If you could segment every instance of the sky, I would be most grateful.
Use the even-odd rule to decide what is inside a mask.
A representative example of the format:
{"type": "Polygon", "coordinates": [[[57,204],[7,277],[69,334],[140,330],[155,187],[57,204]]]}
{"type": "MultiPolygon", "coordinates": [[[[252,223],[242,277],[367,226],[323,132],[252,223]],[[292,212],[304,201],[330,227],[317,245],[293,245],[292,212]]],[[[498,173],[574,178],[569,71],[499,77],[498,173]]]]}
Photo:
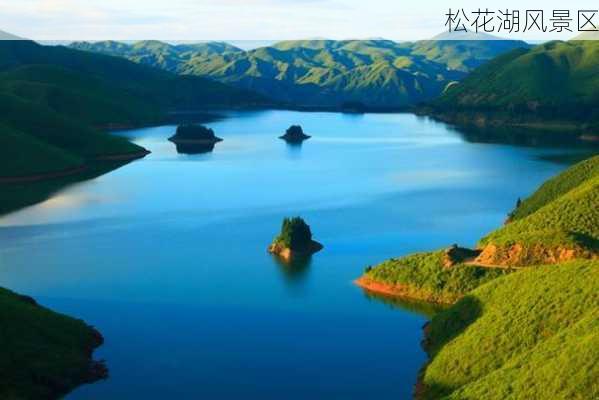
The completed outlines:
{"type": "Polygon", "coordinates": [[[506,37],[533,40],[568,39],[576,34],[578,9],[599,9],[599,0],[586,1],[572,0],[566,2],[557,0],[525,1],[503,0],[466,0],[451,2],[434,0],[167,0],[0,0],[0,30],[36,40],[130,40],[153,39],[169,41],[239,40],[269,41],[312,38],[346,39],[383,38],[395,40],[412,40],[429,38],[447,29],[445,25],[448,9],[472,11],[479,9],[509,10],[544,9],[547,20],[554,10],[569,9],[573,19],[573,33],[566,32],[561,35],[553,33],[513,34],[506,37]]]}

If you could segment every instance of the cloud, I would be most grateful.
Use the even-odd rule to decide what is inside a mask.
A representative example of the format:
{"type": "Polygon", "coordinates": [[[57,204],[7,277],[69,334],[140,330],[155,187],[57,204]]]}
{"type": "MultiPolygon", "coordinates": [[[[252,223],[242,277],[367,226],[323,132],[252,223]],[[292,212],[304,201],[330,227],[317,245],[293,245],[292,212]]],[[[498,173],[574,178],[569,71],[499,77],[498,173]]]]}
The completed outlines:
{"type": "MultiPolygon", "coordinates": [[[[383,37],[394,39],[414,39],[430,37],[444,30],[445,14],[448,8],[447,3],[439,0],[421,0],[410,3],[394,0],[161,0],[0,0],[0,29],[37,40],[96,40],[105,39],[130,40],[150,38],[168,40],[277,40],[313,37],[348,38],[383,37]]],[[[524,9],[519,0],[488,0],[487,4],[482,5],[473,0],[462,0],[451,7],[463,7],[473,10],[483,6],[498,9],[524,9]]],[[[556,0],[534,1],[525,8],[538,7],[549,9],[565,8],[556,0]]],[[[568,7],[574,10],[585,6],[583,0],[571,0],[568,7]]],[[[544,35],[544,39],[551,39],[550,35],[544,35]]]]}

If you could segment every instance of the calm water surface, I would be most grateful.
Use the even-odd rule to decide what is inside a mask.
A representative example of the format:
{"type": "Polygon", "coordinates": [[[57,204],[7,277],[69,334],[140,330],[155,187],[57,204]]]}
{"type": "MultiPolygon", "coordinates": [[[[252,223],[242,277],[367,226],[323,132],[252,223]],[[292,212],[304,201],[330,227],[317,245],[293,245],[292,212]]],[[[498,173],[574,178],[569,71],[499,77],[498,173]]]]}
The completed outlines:
{"type": "Polygon", "coordinates": [[[564,166],[542,160],[557,150],[468,143],[459,134],[444,125],[407,114],[357,115],[271,111],[231,114],[229,118],[209,124],[224,141],[208,154],[182,155],[166,139],[174,133],[175,125],[121,132],[152,151],[150,156],[99,178],[67,187],[46,202],[0,218],[0,285],[37,297],[41,303],[96,325],[107,341],[95,354],[107,361],[111,376],[107,381],[79,388],[68,399],[204,399],[410,398],[417,373],[426,358],[419,345],[426,316],[370,299],[351,283],[367,265],[411,252],[429,250],[455,243],[472,246],[480,236],[498,226],[519,196],[524,196],[564,166]],[[266,247],[279,229],[283,216],[303,215],[326,248],[303,265],[285,266],[266,253],[266,247]],[[276,137],[296,122],[314,137],[299,147],[290,147],[276,137]]]}

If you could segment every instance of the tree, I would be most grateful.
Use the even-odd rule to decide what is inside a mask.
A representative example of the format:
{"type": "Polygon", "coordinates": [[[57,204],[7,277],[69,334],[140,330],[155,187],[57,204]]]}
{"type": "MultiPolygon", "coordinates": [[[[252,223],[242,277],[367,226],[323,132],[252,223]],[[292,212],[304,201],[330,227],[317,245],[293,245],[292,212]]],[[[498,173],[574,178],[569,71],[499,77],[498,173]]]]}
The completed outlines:
{"type": "Polygon", "coordinates": [[[312,240],[312,234],[309,225],[300,217],[296,217],[292,218],[284,218],[282,225],[281,232],[276,241],[282,244],[282,245],[291,249],[300,249],[305,248],[311,244],[312,240]]]}

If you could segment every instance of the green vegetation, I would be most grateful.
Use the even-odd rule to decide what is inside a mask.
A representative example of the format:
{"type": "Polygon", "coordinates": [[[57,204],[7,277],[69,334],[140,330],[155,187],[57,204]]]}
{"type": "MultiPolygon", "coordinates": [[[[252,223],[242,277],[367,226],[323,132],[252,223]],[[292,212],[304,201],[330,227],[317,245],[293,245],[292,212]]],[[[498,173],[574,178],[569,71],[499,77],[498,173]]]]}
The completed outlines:
{"type": "Polygon", "coordinates": [[[422,253],[388,261],[369,269],[358,282],[368,289],[389,294],[395,289],[398,295],[438,302],[458,302],[449,308],[436,314],[426,328],[424,345],[431,359],[423,371],[416,389],[416,397],[421,400],[506,399],[590,399],[599,397],[599,367],[596,361],[599,357],[599,209],[599,155],[571,167],[545,183],[529,198],[520,203],[510,223],[480,240],[484,250],[471,263],[451,265],[447,263],[448,252],[422,253]],[[500,265],[531,266],[523,270],[511,271],[500,265]],[[475,263],[484,264],[485,268],[470,265],[475,263]]]}
{"type": "Polygon", "coordinates": [[[59,171],[68,170],[82,165],[83,161],[82,159],[63,150],[38,140],[36,138],[26,135],[4,126],[0,126],[0,168],[3,176],[16,176],[41,174],[51,171],[59,171]]]}
{"type": "Polygon", "coordinates": [[[168,139],[175,142],[178,141],[193,141],[216,142],[223,140],[220,138],[216,137],[213,130],[202,125],[178,125],[175,135],[168,139]]]}
{"type": "Polygon", "coordinates": [[[96,159],[118,156],[134,158],[144,154],[146,150],[123,139],[100,131],[98,127],[123,127],[154,123],[164,119],[168,112],[174,110],[195,110],[211,107],[251,106],[265,103],[259,95],[198,77],[180,76],[115,57],[75,50],[61,46],[43,46],[27,40],[0,41],[0,108],[2,112],[2,124],[0,128],[1,153],[12,156],[0,159],[0,179],[34,175],[53,176],[57,173],[69,170],[76,172],[96,159]]]}
{"type": "Polygon", "coordinates": [[[443,265],[444,251],[438,251],[427,253],[419,253],[396,259],[390,259],[374,267],[368,267],[363,277],[394,287],[398,286],[402,288],[400,295],[404,297],[412,298],[439,303],[449,304],[453,303],[470,291],[485,283],[510,272],[510,270],[485,268],[463,264],[458,264],[448,268],[443,265]]]}
{"type": "Polygon", "coordinates": [[[557,176],[550,179],[546,182],[531,196],[523,201],[510,215],[512,221],[521,219],[531,214],[590,179],[599,176],[599,156],[595,156],[573,166],[557,176]]]}
{"type": "Polygon", "coordinates": [[[306,134],[305,134],[301,126],[297,125],[292,125],[287,129],[285,134],[279,137],[291,143],[300,143],[312,137],[306,134]]]}
{"type": "Polygon", "coordinates": [[[599,178],[597,172],[599,155],[571,167],[560,175],[548,181],[532,196],[520,204],[518,216],[510,223],[491,233],[480,241],[479,246],[483,252],[479,254],[474,253],[466,257],[466,265],[459,259],[447,263],[448,251],[416,254],[401,258],[388,260],[377,266],[368,268],[363,277],[368,280],[397,288],[399,295],[445,303],[451,303],[473,289],[509,271],[498,267],[512,267],[533,266],[545,263],[557,263],[579,258],[596,258],[599,252],[599,178]]]}
{"type": "Polygon", "coordinates": [[[596,361],[599,357],[599,261],[577,261],[558,265],[545,266],[516,273],[494,281],[475,290],[451,308],[433,318],[428,328],[427,347],[432,359],[421,377],[424,388],[419,397],[423,399],[490,399],[591,399],[599,396],[599,365],[596,361]]]}
{"type": "Polygon", "coordinates": [[[494,38],[493,36],[481,33],[463,32],[453,32],[440,34],[429,40],[424,40],[411,43],[410,46],[414,55],[423,55],[429,60],[441,63],[447,65],[449,69],[470,72],[481,65],[497,56],[518,48],[526,49],[530,47],[527,43],[520,41],[506,40],[494,38]]]}
{"type": "Polygon", "coordinates": [[[107,134],[87,126],[81,122],[58,113],[46,106],[34,103],[12,95],[0,93],[0,107],[4,113],[2,120],[3,124],[24,134],[78,156],[92,158],[104,155],[134,153],[144,150],[122,138],[107,134]]]}
{"type": "Polygon", "coordinates": [[[480,112],[494,115],[485,118],[494,118],[512,123],[535,122],[545,125],[550,123],[564,125],[564,121],[574,121],[579,125],[589,124],[596,125],[599,120],[599,90],[599,41],[572,41],[570,42],[552,42],[540,45],[530,49],[517,49],[498,57],[477,69],[461,82],[448,88],[440,98],[432,103],[433,111],[439,113],[480,112]]]}
{"type": "Polygon", "coordinates": [[[300,217],[296,217],[292,218],[285,218],[283,221],[280,234],[273,242],[291,250],[301,250],[310,248],[312,244],[312,234],[309,225],[300,217]]]}
{"type": "Polygon", "coordinates": [[[73,43],[74,48],[118,56],[180,74],[201,76],[241,88],[254,90],[277,100],[294,106],[339,107],[345,104],[360,103],[366,107],[401,107],[437,97],[448,83],[463,78],[470,70],[500,54],[518,47],[529,47],[523,42],[516,41],[472,40],[445,41],[441,37],[429,41],[406,43],[398,43],[387,40],[314,40],[284,41],[271,46],[245,51],[223,43],[202,43],[195,45],[174,45],[153,41],[139,42],[131,45],[112,42],[84,43],[73,43]]]}
{"type": "Polygon", "coordinates": [[[72,389],[77,385],[104,377],[106,373],[104,366],[91,360],[91,352],[103,342],[99,333],[81,321],[56,313],[38,305],[30,298],[16,294],[0,287],[0,317],[2,348],[0,355],[0,398],[8,400],[19,400],[56,398],[72,389]]]}
{"type": "Polygon", "coordinates": [[[481,245],[493,244],[503,246],[518,243],[524,245],[543,245],[547,247],[556,247],[581,246],[593,251],[599,250],[599,181],[598,167],[599,163],[598,155],[569,169],[559,176],[549,181],[538,190],[530,199],[525,201],[520,207],[524,210],[514,222],[510,223],[481,240],[481,245]]]}

